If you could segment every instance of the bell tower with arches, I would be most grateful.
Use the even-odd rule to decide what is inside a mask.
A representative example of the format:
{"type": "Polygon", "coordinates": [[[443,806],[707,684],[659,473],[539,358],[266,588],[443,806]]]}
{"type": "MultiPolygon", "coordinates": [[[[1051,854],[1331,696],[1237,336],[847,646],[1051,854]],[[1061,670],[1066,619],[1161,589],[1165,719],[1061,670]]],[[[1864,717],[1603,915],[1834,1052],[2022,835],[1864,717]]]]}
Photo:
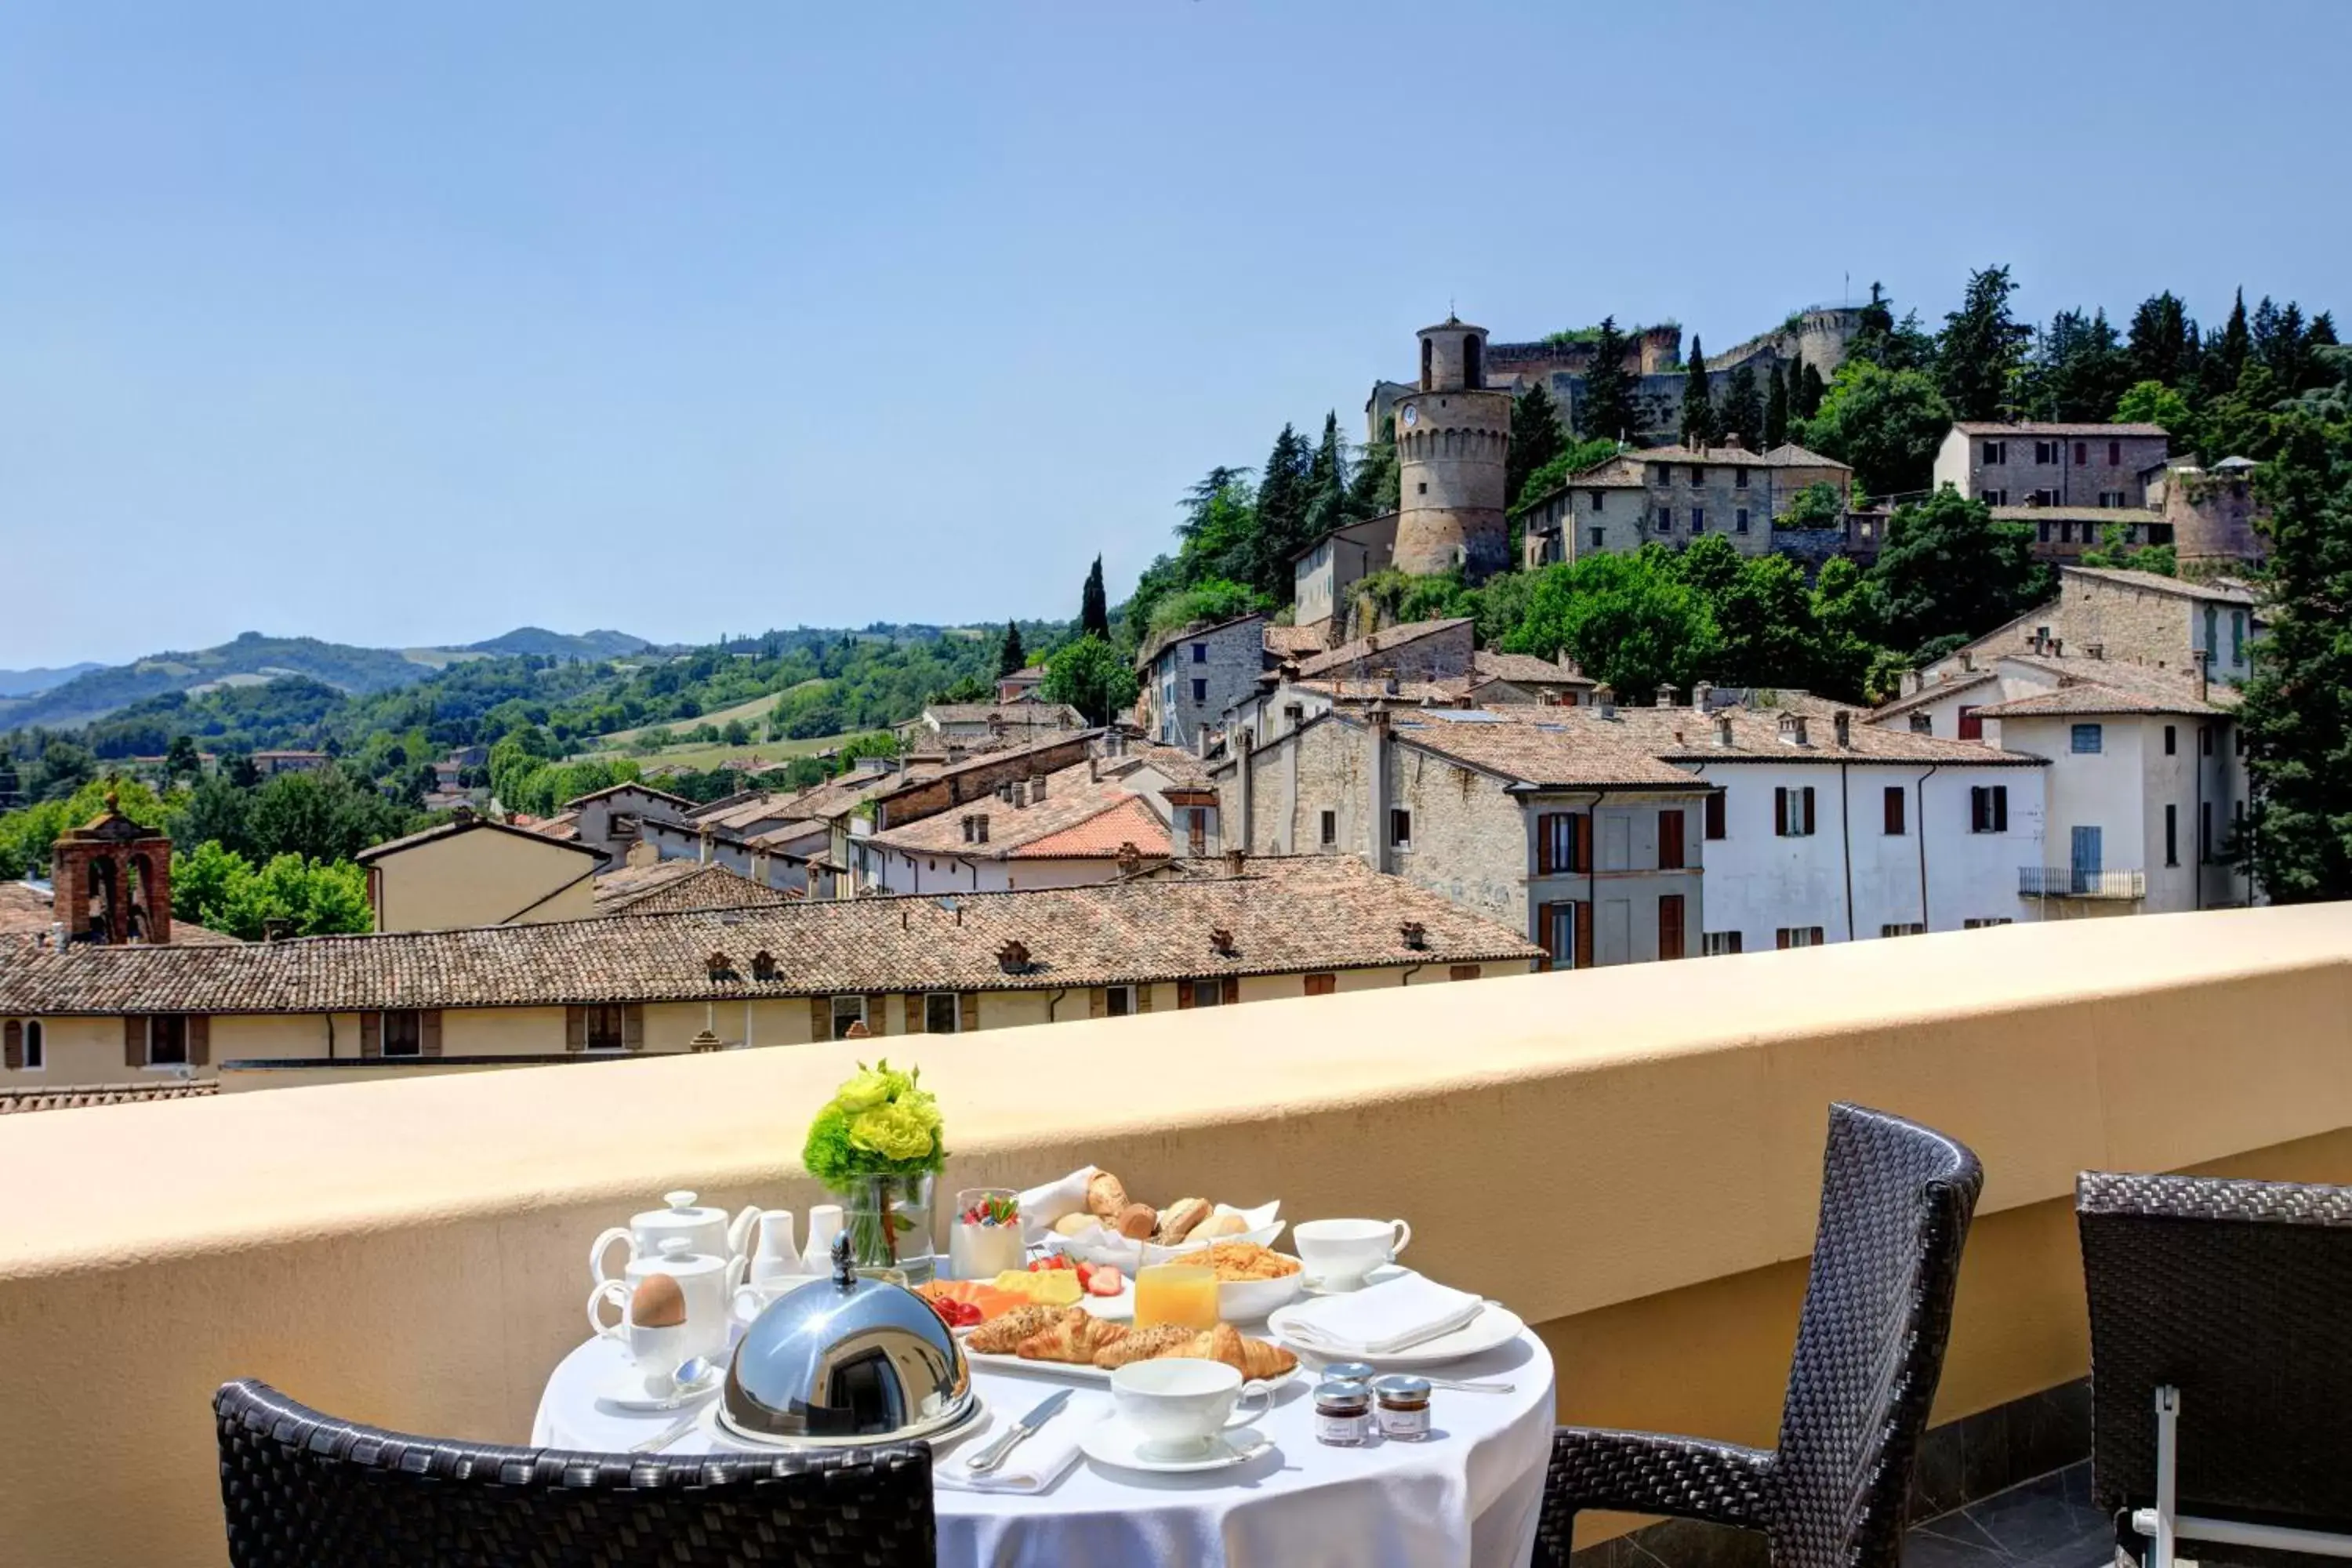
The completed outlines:
{"type": "Polygon", "coordinates": [[[68,942],[167,943],[171,941],[171,839],[121,815],[117,795],[110,789],[104,812],[82,827],[68,831],[53,843],[51,856],[55,918],[64,924],[68,942]]]}
{"type": "Polygon", "coordinates": [[[1444,323],[1420,330],[1420,376],[1417,389],[1398,398],[1394,418],[1402,489],[1393,563],[1408,574],[1435,574],[1459,564],[1472,584],[1508,566],[1506,470],[1513,397],[1508,391],[1490,388],[1484,374],[1487,331],[1450,315],[1444,323]]]}

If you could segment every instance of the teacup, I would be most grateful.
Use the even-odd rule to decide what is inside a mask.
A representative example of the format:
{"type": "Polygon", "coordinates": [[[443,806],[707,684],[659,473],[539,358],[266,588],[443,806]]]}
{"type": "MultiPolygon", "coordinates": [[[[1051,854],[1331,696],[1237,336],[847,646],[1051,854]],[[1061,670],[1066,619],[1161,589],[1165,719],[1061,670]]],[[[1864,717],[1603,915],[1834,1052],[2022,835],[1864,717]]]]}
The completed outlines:
{"type": "Polygon", "coordinates": [[[1244,1382],[1240,1372],[1219,1362],[1189,1358],[1164,1358],[1129,1363],[1113,1371],[1110,1381],[1117,1412],[1142,1438],[1141,1450],[1150,1458],[1174,1459],[1199,1456],[1223,1433],[1246,1426],[1263,1416],[1271,1406],[1274,1391],[1265,1382],[1244,1382]],[[1254,1397],[1265,1402],[1255,1410],[1236,1410],[1238,1403],[1254,1397]]]}
{"type": "Polygon", "coordinates": [[[667,1342],[647,1342],[654,1365],[674,1366],[689,1356],[722,1357],[728,1347],[730,1309],[734,1289],[741,1282],[744,1261],[740,1256],[727,1260],[688,1253],[682,1237],[665,1240],[661,1258],[630,1261],[624,1279],[604,1281],[592,1289],[585,1305],[590,1326],[599,1336],[623,1341],[635,1362],[646,1363],[647,1356],[639,1352],[635,1324],[630,1321],[630,1301],[638,1286],[651,1274],[667,1274],[678,1286],[687,1308],[681,1343],[673,1349],[667,1342]],[[606,1325],[599,1310],[608,1304],[616,1309],[617,1321],[606,1325]]]}
{"type": "Polygon", "coordinates": [[[1289,1235],[1310,1282],[1324,1289],[1345,1291],[1360,1288],[1369,1273],[1391,1261],[1406,1248],[1412,1236],[1411,1226],[1404,1220],[1329,1219],[1306,1222],[1293,1226],[1289,1235]]]}

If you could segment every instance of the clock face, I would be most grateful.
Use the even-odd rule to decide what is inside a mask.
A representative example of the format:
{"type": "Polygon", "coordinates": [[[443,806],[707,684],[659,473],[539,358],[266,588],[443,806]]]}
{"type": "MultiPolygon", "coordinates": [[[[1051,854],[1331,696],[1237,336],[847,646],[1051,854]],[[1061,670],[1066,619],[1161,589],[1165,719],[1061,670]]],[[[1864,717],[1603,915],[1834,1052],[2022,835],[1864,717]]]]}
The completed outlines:
{"type": "Polygon", "coordinates": [[[1409,427],[1417,424],[1418,415],[1417,407],[1409,405],[1402,411],[1402,423],[1409,427]]]}

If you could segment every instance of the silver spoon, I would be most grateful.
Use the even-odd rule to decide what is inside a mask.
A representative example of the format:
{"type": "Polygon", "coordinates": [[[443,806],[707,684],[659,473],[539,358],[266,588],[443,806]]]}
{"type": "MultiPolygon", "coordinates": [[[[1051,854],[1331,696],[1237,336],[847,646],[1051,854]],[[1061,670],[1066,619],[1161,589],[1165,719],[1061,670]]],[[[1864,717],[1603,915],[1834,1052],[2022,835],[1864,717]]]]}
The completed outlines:
{"type": "MultiPolygon", "coordinates": [[[[666,1408],[672,1408],[698,1397],[716,1374],[716,1367],[708,1358],[698,1356],[683,1361],[672,1374],[677,1392],[666,1408]]],[[[631,1446],[632,1453],[652,1452],[665,1447],[683,1436],[700,1420],[698,1410],[681,1418],[659,1432],[631,1446]]]]}

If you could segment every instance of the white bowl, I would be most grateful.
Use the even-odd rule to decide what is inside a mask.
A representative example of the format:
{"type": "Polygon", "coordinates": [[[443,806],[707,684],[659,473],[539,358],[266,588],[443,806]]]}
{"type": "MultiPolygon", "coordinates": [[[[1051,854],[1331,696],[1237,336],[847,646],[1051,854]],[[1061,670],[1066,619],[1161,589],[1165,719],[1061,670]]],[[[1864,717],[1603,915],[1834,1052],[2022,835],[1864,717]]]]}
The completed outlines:
{"type": "MultiPolygon", "coordinates": [[[[1088,1263],[1115,1265],[1131,1276],[1140,1267],[1174,1260],[1185,1253],[1197,1251],[1211,1243],[1188,1240],[1172,1247],[1129,1239],[1108,1231],[1097,1230],[1075,1237],[1050,1235],[1042,1245],[1050,1252],[1062,1253],[1088,1263]]],[[[1250,1243],[1270,1247],[1287,1226],[1286,1221],[1276,1220],[1249,1232],[1214,1238],[1216,1243],[1250,1243]]]]}
{"type": "Polygon", "coordinates": [[[1228,1323],[1258,1322],[1299,1297],[1304,1284],[1304,1269],[1276,1279],[1219,1282],[1220,1317],[1228,1323]]]}

